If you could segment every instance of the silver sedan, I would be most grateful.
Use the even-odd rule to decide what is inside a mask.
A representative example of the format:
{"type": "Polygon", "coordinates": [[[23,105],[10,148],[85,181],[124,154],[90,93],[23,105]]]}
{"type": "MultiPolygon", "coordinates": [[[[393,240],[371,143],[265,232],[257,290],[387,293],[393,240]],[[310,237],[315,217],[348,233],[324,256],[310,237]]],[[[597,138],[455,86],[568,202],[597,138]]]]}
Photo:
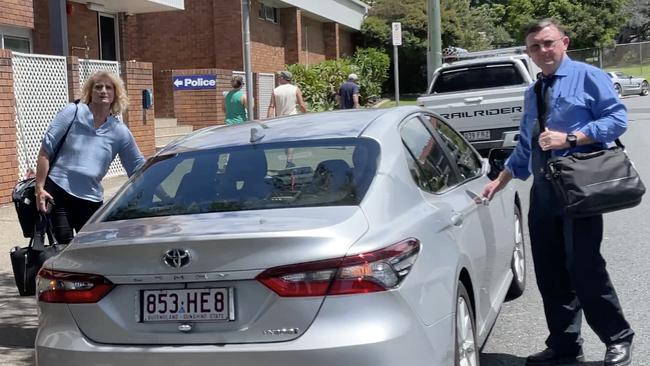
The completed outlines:
{"type": "Polygon", "coordinates": [[[641,77],[630,76],[624,73],[620,72],[608,72],[607,75],[611,78],[615,88],[619,96],[629,95],[633,94],[637,94],[643,96],[647,96],[649,93],[649,84],[647,80],[641,77]]]}
{"type": "Polygon", "coordinates": [[[47,261],[37,277],[39,326],[36,342],[36,359],[39,366],[114,365],[311,365],[478,365],[480,347],[485,343],[503,302],[521,295],[525,286],[521,204],[512,186],[487,203],[480,195],[490,172],[490,164],[439,116],[418,107],[405,107],[386,110],[352,110],[294,116],[233,126],[203,129],[172,143],[150,159],[92,219],[61,254],[47,261]]]}

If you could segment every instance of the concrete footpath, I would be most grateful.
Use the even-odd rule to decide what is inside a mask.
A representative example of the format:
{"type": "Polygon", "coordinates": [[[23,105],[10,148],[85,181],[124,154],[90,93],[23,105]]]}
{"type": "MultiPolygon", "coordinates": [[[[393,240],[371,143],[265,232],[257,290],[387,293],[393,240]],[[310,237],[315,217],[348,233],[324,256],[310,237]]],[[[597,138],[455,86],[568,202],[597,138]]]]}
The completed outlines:
{"type": "MultiPolygon", "coordinates": [[[[37,329],[37,314],[35,297],[20,297],[15,286],[9,255],[11,248],[15,246],[26,246],[29,240],[23,237],[14,207],[9,204],[0,207],[0,365],[23,366],[29,366],[34,365],[34,341],[37,329]]],[[[106,199],[112,196],[126,180],[125,176],[106,178],[103,182],[106,199]]]]}

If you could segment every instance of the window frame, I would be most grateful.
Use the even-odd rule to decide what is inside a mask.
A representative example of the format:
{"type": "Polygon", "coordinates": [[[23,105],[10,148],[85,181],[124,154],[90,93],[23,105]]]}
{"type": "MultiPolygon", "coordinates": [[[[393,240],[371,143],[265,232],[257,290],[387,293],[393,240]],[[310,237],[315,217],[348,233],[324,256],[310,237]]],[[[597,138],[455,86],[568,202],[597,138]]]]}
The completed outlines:
{"type": "MultiPolygon", "coordinates": [[[[405,160],[409,158],[413,160],[419,172],[420,176],[424,175],[422,166],[409,147],[404,142],[402,138],[402,131],[406,124],[413,120],[415,120],[423,126],[423,127],[435,141],[437,146],[442,146],[443,141],[437,133],[433,133],[423,121],[421,117],[422,113],[415,113],[404,118],[398,125],[398,132],[400,136],[401,143],[404,149],[406,155],[405,160]]],[[[437,191],[433,190],[428,183],[428,181],[425,187],[415,180],[412,174],[410,174],[416,186],[430,194],[441,195],[450,191],[463,184],[464,180],[460,174],[454,160],[443,146],[440,150],[443,156],[451,168],[451,172],[456,180],[456,184],[449,185],[445,188],[437,191]]],[[[409,165],[408,160],[406,162],[408,167],[409,165]]]]}
{"type": "Polygon", "coordinates": [[[452,165],[456,172],[460,180],[460,185],[479,178],[486,174],[483,168],[483,160],[476,150],[473,145],[466,141],[464,137],[454,129],[443,119],[433,114],[422,113],[418,116],[422,122],[432,135],[437,138],[446,154],[446,155],[453,163],[452,165]],[[479,162],[480,172],[469,178],[463,178],[463,174],[461,173],[457,159],[446,143],[440,135],[441,133],[431,127],[424,118],[430,118],[431,117],[436,118],[439,123],[446,125],[449,129],[451,131],[465,143],[474,157],[479,162]]]}
{"type": "MultiPolygon", "coordinates": [[[[26,53],[33,53],[33,38],[32,31],[28,29],[17,28],[9,26],[0,25],[0,48],[6,48],[5,42],[5,38],[9,38],[28,41],[29,47],[29,51],[26,53]]],[[[21,52],[19,51],[13,51],[16,52],[21,52]]]]}

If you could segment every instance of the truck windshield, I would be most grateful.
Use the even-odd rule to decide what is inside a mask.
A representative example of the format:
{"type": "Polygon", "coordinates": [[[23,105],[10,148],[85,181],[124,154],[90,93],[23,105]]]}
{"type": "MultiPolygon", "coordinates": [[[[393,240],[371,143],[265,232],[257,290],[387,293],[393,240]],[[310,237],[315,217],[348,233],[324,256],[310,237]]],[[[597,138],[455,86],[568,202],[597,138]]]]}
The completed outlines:
{"type": "Polygon", "coordinates": [[[484,89],[526,85],[525,81],[523,76],[513,63],[501,63],[497,64],[486,64],[467,66],[460,66],[456,68],[451,68],[443,70],[437,77],[434,83],[432,93],[444,93],[484,89]]]}

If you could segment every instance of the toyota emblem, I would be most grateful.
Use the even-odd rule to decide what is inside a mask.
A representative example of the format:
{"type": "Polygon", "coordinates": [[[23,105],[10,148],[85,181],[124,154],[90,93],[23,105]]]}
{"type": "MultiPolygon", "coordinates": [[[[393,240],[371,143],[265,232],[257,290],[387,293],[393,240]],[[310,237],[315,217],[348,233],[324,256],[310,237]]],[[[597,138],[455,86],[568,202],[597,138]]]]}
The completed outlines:
{"type": "Polygon", "coordinates": [[[190,255],[188,251],[183,249],[172,249],[167,251],[163,257],[164,263],[173,268],[177,268],[178,269],[187,266],[190,262],[190,255]]]}

